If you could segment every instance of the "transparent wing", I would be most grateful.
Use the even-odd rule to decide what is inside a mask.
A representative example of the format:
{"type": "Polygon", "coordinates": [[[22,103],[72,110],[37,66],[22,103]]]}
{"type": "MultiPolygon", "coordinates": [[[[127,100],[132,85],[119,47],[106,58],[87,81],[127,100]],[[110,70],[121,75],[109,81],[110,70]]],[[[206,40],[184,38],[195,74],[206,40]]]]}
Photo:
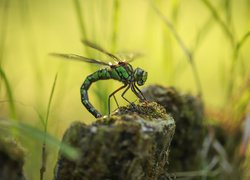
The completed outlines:
{"type": "Polygon", "coordinates": [[[72,60],[76,60],[89,63],[102,65],[109,66],[111,65],[107,63],[99,60],[88,58],[74,54],[68,54],[54,53],[50,53],[50,55],[63,58],[66,59],[72,60]]]}
{"type": "Polygon", "coordinates": [[[82,43],[89,47],[90,47],[98,51],[103,53],[112,58],[116,61],[121,61],[118,57],[109,52],[101,47],[91,42],[86,40],[82,40],[82,43]]]}
{"type": "Polygon", "coordinates": [[[122,60],[127,62],[129,63],[135,60],[136,59],[144,56],[144,54],[137,52],[120,52],[117,54],[120,58],[121,57],[122,60]]]}

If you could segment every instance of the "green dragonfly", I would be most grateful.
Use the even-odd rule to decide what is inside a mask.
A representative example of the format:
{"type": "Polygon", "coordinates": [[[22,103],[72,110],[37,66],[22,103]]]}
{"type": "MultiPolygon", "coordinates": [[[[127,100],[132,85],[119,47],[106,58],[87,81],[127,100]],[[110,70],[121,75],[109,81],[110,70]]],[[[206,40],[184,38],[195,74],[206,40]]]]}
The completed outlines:
{"type": "Polygon", "coordinates": [[[97,118],[102,117],[102,114],[90,103],[88,95],[88,91],[92,83],[101,80],[106,80],[111,79],[119,81],[123,83],[123,86],[122,86],[109,95],[108,102],[108,113],[110,116],[110,100],[113,96],[117,106],[119,107],[115,95],[117,92],[125,88],[121,96],[126,101],[131,104],[133,104],[129,100],[124,97],[125,93],[130,89],[140,100],[144,101],[146,100],[139,88],[138,89],[137,85],[142,86],[147,79],[147,72],[140,68],[133,69],[132,64],[128,64],[137,56],[135,53],[134,57],[131,57],[130,61],[126,61],[122,60],[101,47],[91,42],[87,41],[82,42],[89,47],[94,49],[108,56],[113,59],[116,63],[107,63],[100,60],[92,59],[93,58],[88,58],[74,54],[51,53],[51,55],[68,59],[81,61],[89,63],[107,66],[109,67],[103,68],[87,76],[80,89],[81,98],[81,102],[90,113],[97,118]]]}

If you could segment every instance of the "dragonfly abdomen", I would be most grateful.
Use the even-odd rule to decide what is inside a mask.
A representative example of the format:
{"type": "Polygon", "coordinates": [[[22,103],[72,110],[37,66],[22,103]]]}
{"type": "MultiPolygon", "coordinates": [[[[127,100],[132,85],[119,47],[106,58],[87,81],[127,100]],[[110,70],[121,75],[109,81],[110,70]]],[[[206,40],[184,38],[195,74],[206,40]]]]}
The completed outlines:
{"type": "Polygon", "coordinates": [[[81,87],[80,91],[81,95],[81,99],[82,103],[87,109],[87,110],[97,118],[102,116],[100,112],[98,112],[90,102],[88,96],[88,89],[90,88],[91,84],[99,80],[111,79],[109,78],[111,78],[109,69],[105,68],[107,69],[101,69],[88,76],[87,77],[81,87]]]}
{"type": "Polygon", "coordinates": [[[110,75],[109,70],[105,68],[106,69],[101,69],[88,76],[87,77],[84,82],[83,84],[84,88],[84,89],[88,90],[92,83],[97,82],[95,81],[101,80],[110,79],[110,75]]]}
{"type": "Polygon", "coordinates": [[[126,69],[122,66],[119,66],[114,68],[108,69],[110,68],[101,69],[88,76],[87,77],[81,87],[81,91],[80,89],[81,95],[81,99],[82,103],[87,109],[87,110],[97,118],[102,116],[100,112],[98,112],[90,102],[88,96],[88,89],[90,88],[91,84],[99,80],[112,79],[120,81],[124,83],[125,85],[131,78],[131,76],[126,69]]]}

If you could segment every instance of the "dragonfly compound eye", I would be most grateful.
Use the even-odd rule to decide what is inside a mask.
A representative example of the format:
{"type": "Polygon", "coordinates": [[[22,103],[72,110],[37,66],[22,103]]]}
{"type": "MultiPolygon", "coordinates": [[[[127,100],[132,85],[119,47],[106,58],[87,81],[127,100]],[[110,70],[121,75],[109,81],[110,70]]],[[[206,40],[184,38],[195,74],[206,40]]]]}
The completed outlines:
{"type": "Polygon", "coordinates": [[[146,82],[148,73],[145,71],[143,71],[142,80],[144,83],[146,82]]]}
{"type": "Polygon", "coordinates": [[[147,72],[146,72],[143,70],[139,68],[136,68],[135,71],[135,80],[139,86],[142,86],[145,82],[147,79],[147,72]]]}

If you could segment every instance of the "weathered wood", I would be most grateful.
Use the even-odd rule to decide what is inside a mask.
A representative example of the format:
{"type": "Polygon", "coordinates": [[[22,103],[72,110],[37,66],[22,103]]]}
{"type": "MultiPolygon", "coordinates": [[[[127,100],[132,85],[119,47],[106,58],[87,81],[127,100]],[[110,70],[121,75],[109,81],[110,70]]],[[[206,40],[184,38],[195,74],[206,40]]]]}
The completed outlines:
{"type": "Polygon", "coordinates": [[[60,153],[56,166],[54,180],[62,180],[91,179],[98,180],[98,179],[131,180],[150,180],[159,179],[162,175],[166,174],[168,159],[169,148],[171,140],[174,134],[175,124],[171,116],[167,115],[164,108],[156,103],[143,102],[136,105],[131,105],[126,107],[122,107],[115,113],[112,116],[98,119],[97,121],[90,125],[85,125],[84,123],[78,122],[73,123],[63,136],[63,141],[68,144],[79,149],[81,156],[77,161],[72,161],[60,153]]]}
{"type": "Polygon", "coordinates": [[[203,141],[204,141],[206,133],[206,127],[203,121],[204,117],[203,104],[200,98],[189,94],[182,94],[173,87],[166,87],[158,85],[150,85],[152,86],[145,87],[142,91],[147,100],[156,102],[163,106],[169,115],[170,114],[174,118],[176,125],[175,134],[172,141],[171,146],[171,152],[169,158],[169,164],[170,162],[169,170],[170,172],[187,171],[193,171],[198,170],[202,168],[202,160],[201,162],[202,155],[201,153],[203,141]]]}

